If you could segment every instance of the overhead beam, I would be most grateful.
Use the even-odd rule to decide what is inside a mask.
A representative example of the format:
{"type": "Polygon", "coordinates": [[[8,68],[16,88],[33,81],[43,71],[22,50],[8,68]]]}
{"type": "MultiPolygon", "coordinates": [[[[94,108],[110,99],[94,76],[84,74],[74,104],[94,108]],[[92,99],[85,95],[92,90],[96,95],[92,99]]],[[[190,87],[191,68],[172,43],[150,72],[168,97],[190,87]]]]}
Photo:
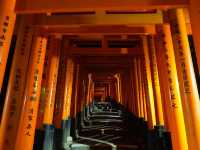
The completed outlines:
{"type": "Polygon", "coordinates": [[[43,14],[44,15],[39,14],[35,16],[35,25],[40,26],[60,26],[79,25],[122,25],[127,24],[125,25],[142,24],[159,24],[163,23],[163,19],[162,12],[160,11],[158,11],[154,13],[149,13],[129,14],[110,14],[100,13],[88,15],[66,15],[68,14],[62,15],[64,14],[53,15],[47,16],[49,15],[43,14]]]}
{"type": "Polygon", "coordinates": [[[42,32],[46,32],[50,34],[54,34],[71,35],[108,35],[122,35],[127,34],[125,35],[142,34],[155,34],[155,26],[153,25],[134,26],[121,26],[117,25],[119,26],[75,26],[69,27],[65,26],[49,27],[42,27],[40,28],[42,32]]]}
{"type": "Polygon", "coordinates": [[[162,9],[178,7],[183,7],[187,5],[187,0],[164,0],[166,1],[160,0],[83,0],[53,0],[24,0],[17,0],[16,7],[16,12],[19,13],[45,13],[50,12],[48,13],[57,12],[66,12],[95,11],[110,10],[108,11],[115,10],[124,10],[143,9],[162,9]]]}
{"type": "MultiPolygon", "coordinates": [[[[82,57],[78,58],[79,62],[79,63],[84,64],[90,65],[91,63],[91,65],[96,64],[101,64],[99,63],[104,64],[126,64],[124,65],[131,63],[133,58],[132,56],[117,56],[119,57],[115,56],[110,57],[94,56],[96,57],[84,56],[86,57],[82,57]]],[[[104,72],[103,74],[105,74],[104,72]]]]}
{"type": "Polygon", "coordinates": [[[121,56],[126,55],[135,55],[133,56],[137,55],[141,55],[143,54],[141,50],[139,49],[141,48],[127,48],[127,49],[125,52],[123,48],[75,48],[67,49],[66,47],[66,51],[68,55],[79,55],[83,56],[81,55],[88,56],[95,56],[99,55],[104,56],[114,56],[123,55],[121,56]]]}

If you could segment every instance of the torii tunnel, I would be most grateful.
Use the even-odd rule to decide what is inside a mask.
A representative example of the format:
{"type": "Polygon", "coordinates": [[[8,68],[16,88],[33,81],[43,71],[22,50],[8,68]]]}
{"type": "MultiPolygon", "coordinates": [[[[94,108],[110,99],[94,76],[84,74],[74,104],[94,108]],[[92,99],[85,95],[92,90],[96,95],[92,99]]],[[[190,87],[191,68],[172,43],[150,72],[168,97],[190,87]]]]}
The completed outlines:
{"type": "Polygon", "coordinates": [[[199,97],[200,85],[200,0],[77,0],[0,0],[0,150],[200,150],[200,101],[199,97]]]}

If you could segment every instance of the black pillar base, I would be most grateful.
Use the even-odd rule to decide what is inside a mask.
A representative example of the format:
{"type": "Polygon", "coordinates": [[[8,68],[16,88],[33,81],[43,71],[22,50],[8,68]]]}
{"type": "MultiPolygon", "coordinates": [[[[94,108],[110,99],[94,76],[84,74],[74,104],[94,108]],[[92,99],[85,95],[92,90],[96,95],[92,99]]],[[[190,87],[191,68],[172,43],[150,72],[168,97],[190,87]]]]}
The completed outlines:
{"type": "Polygon", "coordinates": [[[71,126],[72,128],[71,123],[71,118],[66,119],[68,120],[62,120],[62,144],[61,144],[63,148],[69,147],[67,145],[71,144],[72,143],[71,132],[71,126]]]}
{"type": "Polygon", "coordinates": [[[43,146],[44,138],[44,130],[40,129],[36,129],[35,133],[34,144],[33,146],[33,150],[42,150],[43,146]]]}
{"type": "Polygon", "coordinates": [[[45,132],[44,139],[43,150],[53,150],[54,140],[54,126],[52,125],[44,125],[45,132]]]}
{"type": "Polygon", "coordinates": [[[156,125],[153,130],[150,130],[148,134],[148,150],[172,150],[171,137],[170,132],[167,132],[165,128],[163,127],[165,126],[156,125]]]}

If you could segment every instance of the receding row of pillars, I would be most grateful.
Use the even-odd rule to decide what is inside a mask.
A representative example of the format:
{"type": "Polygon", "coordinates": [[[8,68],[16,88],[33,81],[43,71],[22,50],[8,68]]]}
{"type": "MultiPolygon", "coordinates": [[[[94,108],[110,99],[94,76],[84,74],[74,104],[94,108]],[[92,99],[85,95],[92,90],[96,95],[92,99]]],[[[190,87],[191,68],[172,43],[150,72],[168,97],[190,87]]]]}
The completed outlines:
{"type": "MultiPolygon", "coordinates": [[[[200,145],[199,129],[200,113],[199,97],[190,50],[190,48],[187,35],[186,26],[182,9],[178,9],[174,10],[170,10],[165,14],[168,19],[165,20],[165,24],[156,26],[157,35],[142,36],[142,42],[144,55],[133,60],[132,78],[131,81],[135,86],[133,87],[134,101],[129,101],[129,110],[132,110],[136,116],[143,118],[148,122],[148,126],[152,129],[156,126],[163,126],[172,133],[172,139],[173,149],[200,149],[199,145],[200,145]]],[[[120,87],[122,87],[121,83],[120,74],[117,78],[119,101],[123,105],[125,100],[120,101],[121,93],[122,93],[120,87]]]]}
{"type": "Polygon", "coordinates": [[[134,97],[134,101],[130,101],[128,105],[134,105],[129,108],[137,117],[144,118],[148,123],[149,128],[152,129],[156,126],[164,126],[167,130],[171,132],[173,149],[200,149],[200,139],[199,135],[200,119],[200,110],[199,97],[195,75],[190,50],[186,29],[186,26],[182,9],[178,9],[174,10],[171,10],[166,13],[168,19],[166,19],[164,24],[160,25],[156,25],[156,30],[157,34],[155,35],[142,36],[142,42],[144,55],[133,59],[132,79],[131,80],[135,86],[133,89],[134,97]]]}

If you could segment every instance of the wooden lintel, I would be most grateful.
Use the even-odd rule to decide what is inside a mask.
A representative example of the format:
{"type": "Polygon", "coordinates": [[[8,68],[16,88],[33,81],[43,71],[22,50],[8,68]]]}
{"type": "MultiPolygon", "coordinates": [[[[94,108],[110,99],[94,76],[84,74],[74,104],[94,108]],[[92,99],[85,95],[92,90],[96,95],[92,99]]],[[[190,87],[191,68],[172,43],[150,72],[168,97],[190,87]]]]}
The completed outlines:
{"type": "Polygon", "coordinates": [[[74,15],[72,14],[67,14],[57,13],[59,14],[49,16],[45,14],[39,14],[35,15],[35,25],[38,26],[50,26],[48,27],[57,26],[62,26],[81,25],[122,25],[127,24],[125,25],[144,24],[159,24],[163,23],[163,18],[162,13],[161,11],[157,11],[155,12],[151,13],[147,13],[127,14],[129,13],[123,14],[107,14],[103,13],[91,14],[83,14],[85,15],[79,14],[74,15]]]}
{"type": "Polygon", "coordinates": [[[46,32],[50,34],[54,34],[59,33],[65,35],[102,35],[116,35],[125,34],[129,35],[138,34],[155,34],[155,26],[153,25],[144,25],[142,26],[82,26],[66,27],[62,26],[52,27],[44,27],[40,28],[41,32],[46,32]]]}
{"type": "Polygon", "coordinates": [[[17,0],[16,5],[16,12],[19,13],[42,13],[63,12],[70,12],[91,11],[95,11],[110,10],[108,11],[115,10],[124,10],[143,9],[164,9],[178,7],[184,7],[188,4],[187,0],[164,0],[166,1],[160,0],[83,0],[53,0],[17,0]]]}

